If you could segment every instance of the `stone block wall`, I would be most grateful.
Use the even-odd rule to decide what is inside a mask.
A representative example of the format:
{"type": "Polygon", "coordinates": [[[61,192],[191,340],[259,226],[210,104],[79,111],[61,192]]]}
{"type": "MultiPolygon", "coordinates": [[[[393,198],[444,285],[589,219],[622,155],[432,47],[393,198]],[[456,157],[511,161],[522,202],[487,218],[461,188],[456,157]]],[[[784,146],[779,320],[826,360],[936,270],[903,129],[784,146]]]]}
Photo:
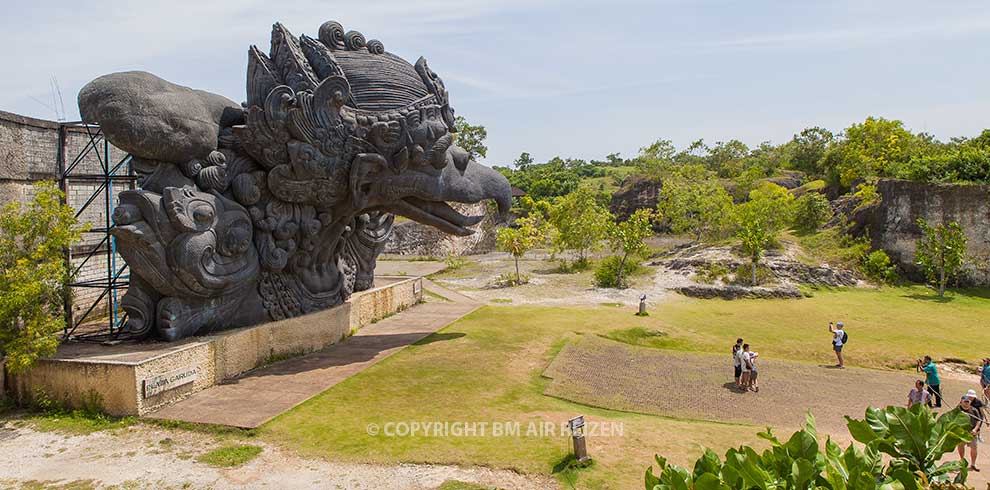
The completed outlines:
{"type": "MultiPolygon", "coordinates": [[[[44,180],[55,180],[58,174],[59,126],[57,122],[37,119],[0,111],[0,208],[12,202],[26,204],[34,198],[33,183],[44,180]]],[[[78,163],[71,173],[67,185],[67,202],[76,209],[82,208],[100,186],[100,182],[81,179],[71,179],[73,175],[98,174],[102,172],[100,158],[104,157],[102,140],[98,140],[101,152],[92,151],[82,154],[92,136],[84,128],[66,127],[65,163],[69,166],[78,159],[78,163]]],[[[106,244],[99,244],[104,236],[99,233],[86,233],[71,249],[73,268],[80,266],[89,252],[95,249],[99,252],[85,262],[77,278],[80,281],[105,278],[108,258],[106,244]]],[[[107,224],[106,190],[102,190],[80,214],[80,221],[89,225],[91,229],[105,228],[107,224]]],[[[99,297],[101,290],[93,288],[74,288],[74,314],[81,314],[99,297]]],[[[125,157],[126,153],[110,146],[108,160],[112,166],[125,157]]],[[[114,183],[110,213],[121,191],[127,188],[126,184],[114,183]]],[[[94,311],[98,317],[107,314],[105,300],[94,311]]],[[[118,266],[124,261],[117,255],[116,259],[118,266]]]]}

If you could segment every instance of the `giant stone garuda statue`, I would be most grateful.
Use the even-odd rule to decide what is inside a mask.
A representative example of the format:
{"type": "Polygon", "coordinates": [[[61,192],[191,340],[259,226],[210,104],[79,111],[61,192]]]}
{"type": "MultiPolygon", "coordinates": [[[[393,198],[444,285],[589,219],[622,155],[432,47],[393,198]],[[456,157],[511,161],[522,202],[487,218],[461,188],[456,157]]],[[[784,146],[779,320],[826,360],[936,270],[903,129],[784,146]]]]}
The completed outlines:
{"type": "Polygon", "coordinates": [[[397,214],[460,236],[481,219],[462,215],[446,202],[473,203],[492,198],[503,214],[511,202],[508,182],[498,173],[473,161],[467,152],[454,144],[454,115],[443,83],[422,57],[413,65],[384,50],[383,44],[331,21],[321,25],[318,38],[296,37],[280,24],[274,24],[269,54],[253,46],[249,50],[246,103],[239,105],[219,95],[178,86],[144,72],[115,73],[91,81],[79,94],[80,112],[86,122],[98,123],[112,144],[131,153],[141,189],[122,192],[113,216],[120,252],[131,268],[131,283],[122,304],[128,315],[126,331],[139,337],[155,333],[167,341],[214,330],[287,318],[338,305],[353,292],[372,287],[374,266],[397,214]]]}

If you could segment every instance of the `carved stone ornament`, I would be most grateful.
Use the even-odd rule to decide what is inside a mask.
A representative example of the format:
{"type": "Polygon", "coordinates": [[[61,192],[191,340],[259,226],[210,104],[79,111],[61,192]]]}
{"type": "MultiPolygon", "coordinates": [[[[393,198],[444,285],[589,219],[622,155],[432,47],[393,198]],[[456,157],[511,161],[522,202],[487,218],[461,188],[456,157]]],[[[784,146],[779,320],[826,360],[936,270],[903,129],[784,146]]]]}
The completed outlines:
{"type": "Polygon", "coordinates": [[[443,82],[421,57],[414,66],[385,50],[384,44],[331,21],[321,25],[317,38],[293,36],[282,24],[274,24],[268,54],[253,46],[248,50],[246,102],[238,105],[221,96],[176,85],[144,72],[115,73],[91,81],[79,94],[80,111],[85,121],[100,124],[110,142],[131,153],[141,189],[121,192],[112,231],[131,270],[131,285],[122,302],[128,318],[125,330],[137,338],[154,334],[165,340],[296,316],[339,305],[354,292],[373,287],[375,262],[387,241],[396,213],[455,235],[468,235],[481,218],[461,215],[446,202],[473,203],[492,198],[504,214],[510,205],[510,186],[502,175],[473,161],[454,141],[454,117],[443,82]]]}

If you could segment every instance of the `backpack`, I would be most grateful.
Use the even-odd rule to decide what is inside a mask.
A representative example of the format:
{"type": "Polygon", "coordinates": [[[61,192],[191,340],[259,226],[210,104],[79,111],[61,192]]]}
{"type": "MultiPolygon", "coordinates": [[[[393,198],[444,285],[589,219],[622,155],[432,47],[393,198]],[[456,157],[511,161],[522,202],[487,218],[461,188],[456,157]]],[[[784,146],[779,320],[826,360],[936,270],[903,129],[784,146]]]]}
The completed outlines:
{"type": "Polygon", "coordinates": [[[848,335],[843,329],[843,334],[842,341],[843,345],[847,343],[848,339],[848,335]]]}

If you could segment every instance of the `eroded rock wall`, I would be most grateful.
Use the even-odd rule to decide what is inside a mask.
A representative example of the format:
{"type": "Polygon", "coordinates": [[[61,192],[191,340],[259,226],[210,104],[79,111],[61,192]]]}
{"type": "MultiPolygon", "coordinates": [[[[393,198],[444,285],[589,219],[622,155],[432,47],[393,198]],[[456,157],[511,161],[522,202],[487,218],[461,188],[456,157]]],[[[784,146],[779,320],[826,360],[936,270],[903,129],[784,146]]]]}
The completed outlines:
{"type": "Polygon", "coordinates": [[[916,220],[921,217],[931,224],[958,222],[963,228],[967,236],[967,261],[960,279],[960,285],[990,285],[990,186],[984,185],[941,184],[894,180],[883,180],[878,183],[877,188],[882,200],[880,205],[874,207],[866,219],[873,247],[884,249],[912,280],[922,281],[924,278],[914,263],[916,241],[922,236],[916,220]]]}

